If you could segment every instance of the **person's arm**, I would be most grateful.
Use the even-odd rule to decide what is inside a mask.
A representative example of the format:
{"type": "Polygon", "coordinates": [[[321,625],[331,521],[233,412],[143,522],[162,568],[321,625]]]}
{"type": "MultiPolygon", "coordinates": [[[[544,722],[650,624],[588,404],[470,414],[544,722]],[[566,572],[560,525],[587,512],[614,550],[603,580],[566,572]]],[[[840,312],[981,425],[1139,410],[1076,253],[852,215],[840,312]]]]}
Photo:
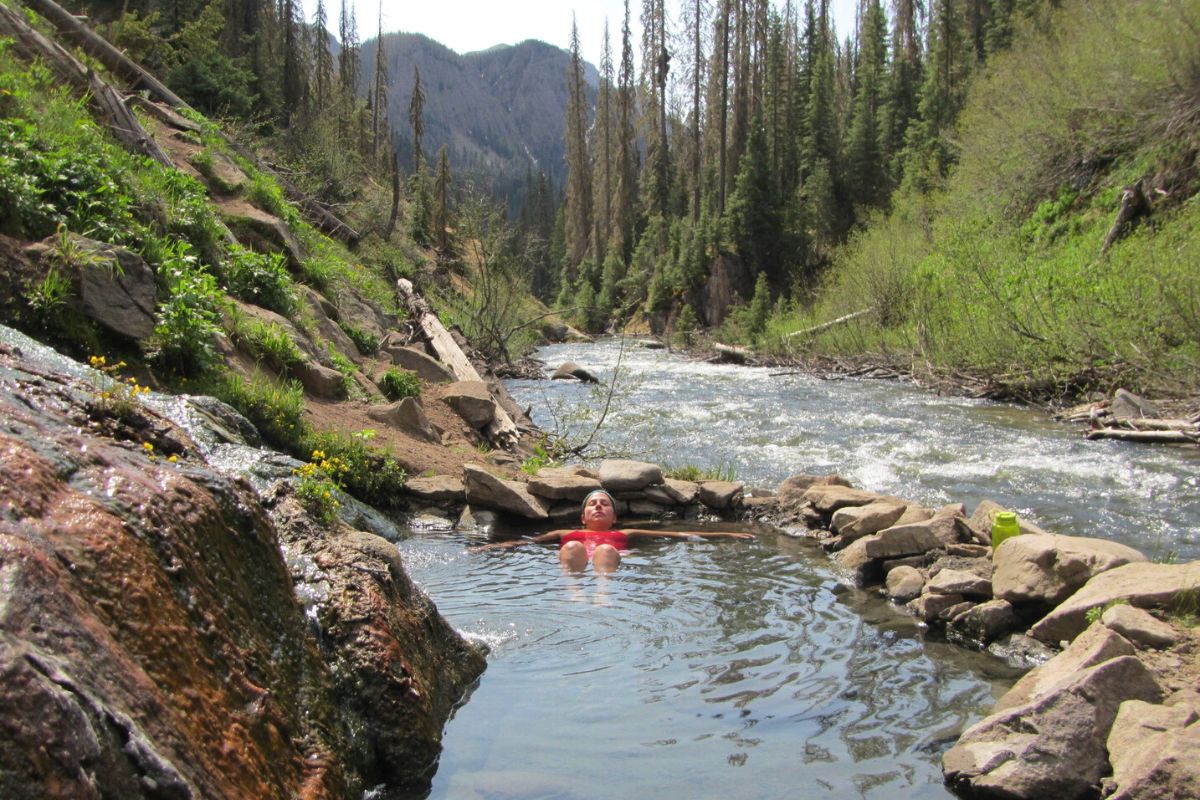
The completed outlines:
{"type": "Polygon", "coordinates": [[[531,537],[524,537],[506,541],[490,543],[483,545],[468,548],[468,552],[474,552],[491,549],[508,548],[516,547],[532,543],[542,543],[558,541],[564,535],[571,531],[563,530],[556,530],[531,537]]]}
{"type": "Polygon", "coordinates": [[[702,531],[670,531],[622,528],[629,537],[685,538],[724,538],[751,539],[755,538],[754,534],[742,532],[702,531]]]}

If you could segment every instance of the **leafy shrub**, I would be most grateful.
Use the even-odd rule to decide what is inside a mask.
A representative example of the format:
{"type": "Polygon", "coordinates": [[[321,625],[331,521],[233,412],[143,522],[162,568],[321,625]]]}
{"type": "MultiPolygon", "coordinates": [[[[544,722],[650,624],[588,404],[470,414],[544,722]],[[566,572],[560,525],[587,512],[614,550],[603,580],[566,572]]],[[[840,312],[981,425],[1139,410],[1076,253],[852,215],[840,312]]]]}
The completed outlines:
{"type": "Polygon", "coordinates": [[[272,446],[291,452],[300,452],[304,441],[310,434],[309,426],[303,417],[304,399],[302,386],[297,381],[289,381],[281,384],[264,376],[256,375],[250,381],[232,374],[205,384],[202,388],[235,408],[249,420],[272,446]]]}
{"type": "Polygon", "coordinates": [[[203,269],[190,253],[190,247],[185,241],[177,240],[169,248],[169,256],[160,269],[160,275],[167,282],[167,297],[159,307],[151,354],[167,367],[183,375],[195,374],[204,370],[215,360],[214,337],[218,333],[221,308],[225,301],[214,277],[203,269]]]}
{"type": "Polygon", "coordinates": [[[245,343],[257,360],[262,360],[281,370],[285,370],[303,360],[303,355],[287,330],[278,324],[256,320],[249,323],[243,334],[245,343]]]}
{"type": "Polygon", "coordinates": [[[420,397],[421,383],[419,377],[413,372],[393,367],[389,367],[379,381],[379,387],[388,398],[394,401],[400,400],[406,397],[420,397]]]}
{"type": "Polygon", "coordinates": [[[241,300],[273,310],[284,316],[291,316],[295,310],[296,302],[291,279],[286,266],[284,256],[278,253],[261,254],[238,245],[231,245],[225,269],[229,292],[241,300]]]}
{"type": "Polygon", "coordinates": [[[311,460],[292,472],[298,479],[296,486],[296,495],[310,512],[327,525],[333,523],[341,504],[336,495],[342,488],[340,480],[343,474],[349,471],[349,467],[344,460],[337,456],[327,457],[323,451],[318,449],[311,452],[311,460]]]}
{"type": "Polygon", "coordinates": [[[348,322],[339,321],[339,325],[346,334],[354,343],[361,353],[368,355],[372,355],[379,351],[380,344],[380,340],[362,329],[348,322]]]}
{"type": "Polygon", "coordinates": [[[340,473],[342,484],[347,491],[367,503],[386,508],[396,507],[406,479],[406,472],[391,455],[368,444],[375,431],[365,430],[356,433],[324,432],[311,435],[305,441],[307,449],[318,450],[332,458],[338,458],[347,468],[340,473]]]}

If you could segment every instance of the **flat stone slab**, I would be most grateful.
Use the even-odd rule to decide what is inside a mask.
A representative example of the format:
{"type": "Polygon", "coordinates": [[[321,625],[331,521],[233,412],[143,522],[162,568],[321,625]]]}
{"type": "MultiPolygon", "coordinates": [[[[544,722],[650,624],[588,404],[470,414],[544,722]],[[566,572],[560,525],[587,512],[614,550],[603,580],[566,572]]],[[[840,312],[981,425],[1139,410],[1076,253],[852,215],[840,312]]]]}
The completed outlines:
{"type": "Polygon", "coordinates": [[[740,504],[744,488],[743,482],[721,481],[705,481],[700,483],[699,490],[699,498],[704,505],[717,510],[726,510],[735,508],[740,504]]]}
{"type": "Polygon", "coordinates": [[[580,474],[572,468],[543,468],[529,480],[528,489],[533,495],[553,500],[570,500],[580,502],[591,492],[602,488],[600,479],[580,474]]]}
{"type": "Polygon", "coordinates": [[[464,502],[466,498],[464,482],[457,477],[446,475],[436,475],[425,477],[415,477],[407,479],[405,483],[405,491],[420,499],[431,502],[464,502]]]}
{"type": "Polygon", "coordinates": [[[547,505],[530,493],[524,484],[514,481],[507,481],[492,475],[482,468],[474,464],[466,464],[463,468],[463,479],[467,501],[474,506],[478,505],[519,515],[531,519],[545,519],[549,517],[547,505]]]}
{"type": "Polygon", "coordinates": [[[647,486],[664,482],[661,467],[652,463],[628,460],[609,459],[601,462],[599,470],[599,478],[604,488],[611,492],[640,490],[647,486]]]}
{"type": "Polygon", "coordinates": [[[813,485],[804,492],[801,499],[810,503],[821,513],[829,515],[841,508],[848,506],[863,506],[875,502],[893,499],[873,492],[843,486],[826,484],[827,485],[813,485]]]}
{"type": "Polygon", "coordinates": [[[1200,561],[1185,564],[1129,563],[1097,575],[1030,629],[1030,635],[1049,644],[1072,639],[1087,627],[1086,613],[1091,609],[1123,601],[1140,608],[1169,607],[1179,593],[1194,591],[1200,584],[1200,561]]]}

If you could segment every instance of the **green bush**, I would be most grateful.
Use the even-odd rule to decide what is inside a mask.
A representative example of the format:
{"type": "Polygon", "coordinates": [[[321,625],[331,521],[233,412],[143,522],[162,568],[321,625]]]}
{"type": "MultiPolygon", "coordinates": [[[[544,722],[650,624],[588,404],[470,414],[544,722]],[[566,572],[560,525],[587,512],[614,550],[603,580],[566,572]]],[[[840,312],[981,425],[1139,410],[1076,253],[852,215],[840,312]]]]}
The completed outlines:
{"type": "Polygon", "coordinates": [[[302,445],[310,434],[309,426],[303,417],[304,399],[302,386],[296,381],[279,382],[257,373],[250,381],[231,373],[226,376],[212,379],[199,385],[200,390],[215,396],[237,409],[255,426],[266,441],[276,448],[294,453],[302,452],[302,445]]]}
{"type": "Polygon", "coordinates": [[[229,291],[236,297],[246,302],[255,304],[289,317],[295,312],[296,302],[291,279],[282,253],[261,254],[237,245],[232,245],[229,249],[225,272],[229,291]]]}
{"type": "Polygon", "coordinates": [[[213,276],[205,271],[190,253],[190,246],[181,239],[166,246],[167,256],[160,268],[160,277],[167,283],[167,297],[159,306],[151,351],[156,360],[181,375],[192,375],[203,371],[215,361],[214,339],[218,332],[222,306],[226,301],[213,276]]]}
{"type": "Polygon", "coordinates": [[[380,379],[378,385],[383,392],[390,400],[397,401],[407,397],[419,397],[421,390],[421,382],[416,373],[394,367],[389,367],[380,379]]]}
{"type": "Polygon", "coordinates": [[[341,483],[347,491],[364,502],[384,508],[393,508],[397,506],[406,478],[406,472],[391,455],[368,444],[375,431],[365,430],[357,433],[324,432],[310,435],[305,441],[305,451],[321,451],[329,459],[339,459],[345,469],[340,471],[341,483]]]}
{"type": "Polygon", "coordinates": [[[365,355],[372,355],[379,351],[380,344],[380,340],[362,329],[350,323],[339,321],[339,325],[346,334],[354,343],[359,350],[365,355]]]}
{"type": "Polygon", "coordinates": [[[253,320],[245,328],[244,332],[239,332],[248,348],[256,359],[265,361],[277,369],[286,370],[303,360],[303,355],[287,330],[277,323],[268,323],[258,320],[253,320]]]}

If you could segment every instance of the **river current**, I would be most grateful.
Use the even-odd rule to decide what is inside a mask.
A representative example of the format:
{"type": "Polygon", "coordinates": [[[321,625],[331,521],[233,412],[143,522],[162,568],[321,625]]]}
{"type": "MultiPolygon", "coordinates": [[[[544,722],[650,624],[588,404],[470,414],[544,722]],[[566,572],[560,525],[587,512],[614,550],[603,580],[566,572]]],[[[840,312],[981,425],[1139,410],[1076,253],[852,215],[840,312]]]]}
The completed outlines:
{"type": "MultiPolygon", "coordinates": [[[[963,728],[982,717],[1017,675],[994,658],[933,640],[905,613],[868,592],[849,589],[833,564],[810,543],[777,531],[761,531],[755,541],[660,541],[634,549],[613,576],[563,574],[551,548],[536,546],[469,554],[464,547],[483,535],[418,530],[400,545],[407,569],[460,631],[491,646],[488,669],[448,728],[430,798],[795,798],[945,798],[939,757],[963,728]]],[[[612,454],[730,472],[749,486],[772,488],[790,474],[837,472],[861,487],[932,505],[993,499],[1054,532],[1117,538],[1160,560],[1200,557],[1200,453],[1186,450],[1083,440],[1077,429],[1049,421],[1037,410],[930,394],[900,382],[818,377],[696,362],[663,351],[629,348],[615,342],[556,346],[539,351],[550,371],[570,359],[606,381],[618,370],[618,393],[595,443],[612,454]]],[[[512,381],[508,387],[541,427],[579,439],[590,429],[605,399],[596,389],[575,382],[512,381]]]]}

